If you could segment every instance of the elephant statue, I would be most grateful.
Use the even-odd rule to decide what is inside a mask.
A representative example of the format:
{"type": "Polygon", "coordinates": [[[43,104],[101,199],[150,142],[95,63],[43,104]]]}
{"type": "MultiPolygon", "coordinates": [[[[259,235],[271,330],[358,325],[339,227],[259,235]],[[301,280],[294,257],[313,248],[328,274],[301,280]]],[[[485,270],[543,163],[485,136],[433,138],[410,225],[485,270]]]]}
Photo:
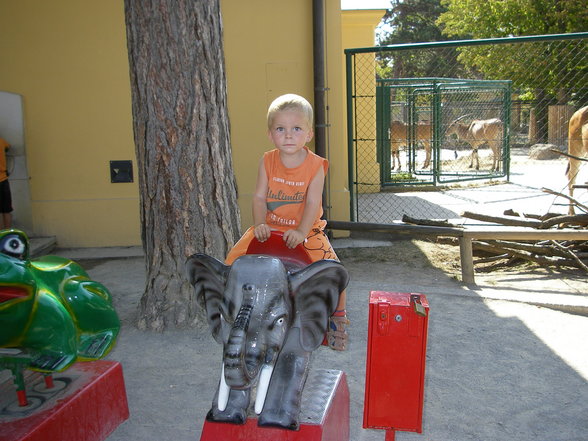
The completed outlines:
{"type": "Polygon", "coordinates": [[[348,273],[341,263],[333,260],[321,260],[304,267],[289,270],[279,258],[260,254],[241,256],[228,266],[205,254],[195,254],[187,260],[187,271],[190,282],[194,287],[198,303],[205,311],[212,335],[217,342],[223,344],[223,361],[220,382],[206,420],[242,424],[246,423],[252,386],[257,386],[254,410],[258,417],[258,425],[278,427],[293,430],[299,430],[300,399],[306,378],[311,352],[322,344],[329,317],[335,310],[340,294],[348,283],[348,273]]]}

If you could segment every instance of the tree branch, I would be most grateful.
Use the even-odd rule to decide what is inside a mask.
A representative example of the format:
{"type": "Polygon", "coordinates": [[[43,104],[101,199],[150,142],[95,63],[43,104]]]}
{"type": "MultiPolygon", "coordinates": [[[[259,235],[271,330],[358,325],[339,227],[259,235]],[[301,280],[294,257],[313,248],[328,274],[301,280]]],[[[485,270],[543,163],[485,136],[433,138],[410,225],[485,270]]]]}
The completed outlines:
{"type": "Polygon", "coordinates": [[[583,210],[588,212],[588,207],[569,195],[546,188],[545,188],[540,189],[544,192],[558,196],[562,197],[569,200],[571,202],[583,210]]]}
{"type": "Polygon", "coordinates": [[[588,158],[579,157],[574,155],[568,154],[570,153],[559,151],[561,150],[553,149],[549,149],[550,151],[561,155],[570,158],[582,161],[588,161],[588,158]]]}
{"type": "Polygon", "coordinates": [[[572,252],[568,249],[560,245],[557,241],[553,240],[551,242],[560,250],[569,257],[570,257],[576,261],[579,267],[583,269],[587,272],[588,272],[588,266],[587,266],[572,252]]]}

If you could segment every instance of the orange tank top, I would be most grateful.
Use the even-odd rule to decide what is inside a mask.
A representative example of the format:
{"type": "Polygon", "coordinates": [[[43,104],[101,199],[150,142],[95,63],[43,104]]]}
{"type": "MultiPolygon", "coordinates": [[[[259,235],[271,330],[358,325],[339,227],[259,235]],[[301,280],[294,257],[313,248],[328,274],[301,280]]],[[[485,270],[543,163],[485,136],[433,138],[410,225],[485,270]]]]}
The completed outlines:
{"type": "MultiPolygon", "coordinates": [[[[328,167],[328,160],[317,155],[304,146],[307,156],[302,164],[295,168],[286,168],[282,163],[277,149],[264,153],[264,165],[268,180],[268,190],[266,198],[267,207],[266,222],[271,227],[283,231],[297,228],[301,221],[305,206],[308,187],[312,179],[322,166],[326,175],[328,167]]],[[[320,219],[323,213],[321,206],[313,225],[326,223],[320,219]]]]}

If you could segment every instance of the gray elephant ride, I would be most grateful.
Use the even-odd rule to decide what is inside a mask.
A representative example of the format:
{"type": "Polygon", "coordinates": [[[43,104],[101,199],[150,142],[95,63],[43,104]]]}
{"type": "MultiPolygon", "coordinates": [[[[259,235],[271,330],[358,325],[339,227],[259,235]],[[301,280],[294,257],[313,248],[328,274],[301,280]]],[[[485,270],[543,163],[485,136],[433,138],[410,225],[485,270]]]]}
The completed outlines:
{"type": "MultiPolygon", "coordinates": [[[[332,439],[344,440],[348,433],[349,394],[344,374],[339,371],[324,370],[309,375],[310,354],[323,343],[328,322],[349,279],[348,273],[342,264],[334,260],[322,260],[313,263],[305,249],[300,245],[294,249],[287,249],[280,232],[272,232],[271,237],[263,243],[253,240],[246,254],[236,259],[230,267],[206,254],[195,254],[188,258],[186,266],[190,282],[194,287],[198,303],[204,309],[212,335],[217,342],[223,345],[223,360],[219,384],[205,422],[201,440],[216,439],[219,435],[226,439],[279,439],[279,431],[292,435],[292,431],[305,432],[303,440],[315,439],[306,423],[313,418],[303,414],[304,422],[300,422],[301,404],[324,391],[328,398],[316,397],[321,403],[309,403],[308,407],[336,407],[347,413],[347,429],[336,428],[337,434],[332,439]],[[255,396],[254,405],[249,402],[254,390],[255,396]]],[[[338,420],[326,425],[342,426],[341,417],[333,417],[338,420]]],[[[316,424],[324,426],[326,409],[321,409],[323,421],[316,424]]]]}

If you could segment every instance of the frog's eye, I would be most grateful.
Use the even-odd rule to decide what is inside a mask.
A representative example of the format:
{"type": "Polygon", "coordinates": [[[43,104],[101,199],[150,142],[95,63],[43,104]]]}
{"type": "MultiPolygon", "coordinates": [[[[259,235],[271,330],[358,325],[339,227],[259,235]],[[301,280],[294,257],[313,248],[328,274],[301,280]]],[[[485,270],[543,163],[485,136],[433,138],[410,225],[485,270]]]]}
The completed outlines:
{"type": "Polygon", "coordinates": [[[4,237],[0,242],[0,252],[16,258],[23,259],[26,253],[27,245],[25,241],[19,235],[11,234],[4,237]]]}

